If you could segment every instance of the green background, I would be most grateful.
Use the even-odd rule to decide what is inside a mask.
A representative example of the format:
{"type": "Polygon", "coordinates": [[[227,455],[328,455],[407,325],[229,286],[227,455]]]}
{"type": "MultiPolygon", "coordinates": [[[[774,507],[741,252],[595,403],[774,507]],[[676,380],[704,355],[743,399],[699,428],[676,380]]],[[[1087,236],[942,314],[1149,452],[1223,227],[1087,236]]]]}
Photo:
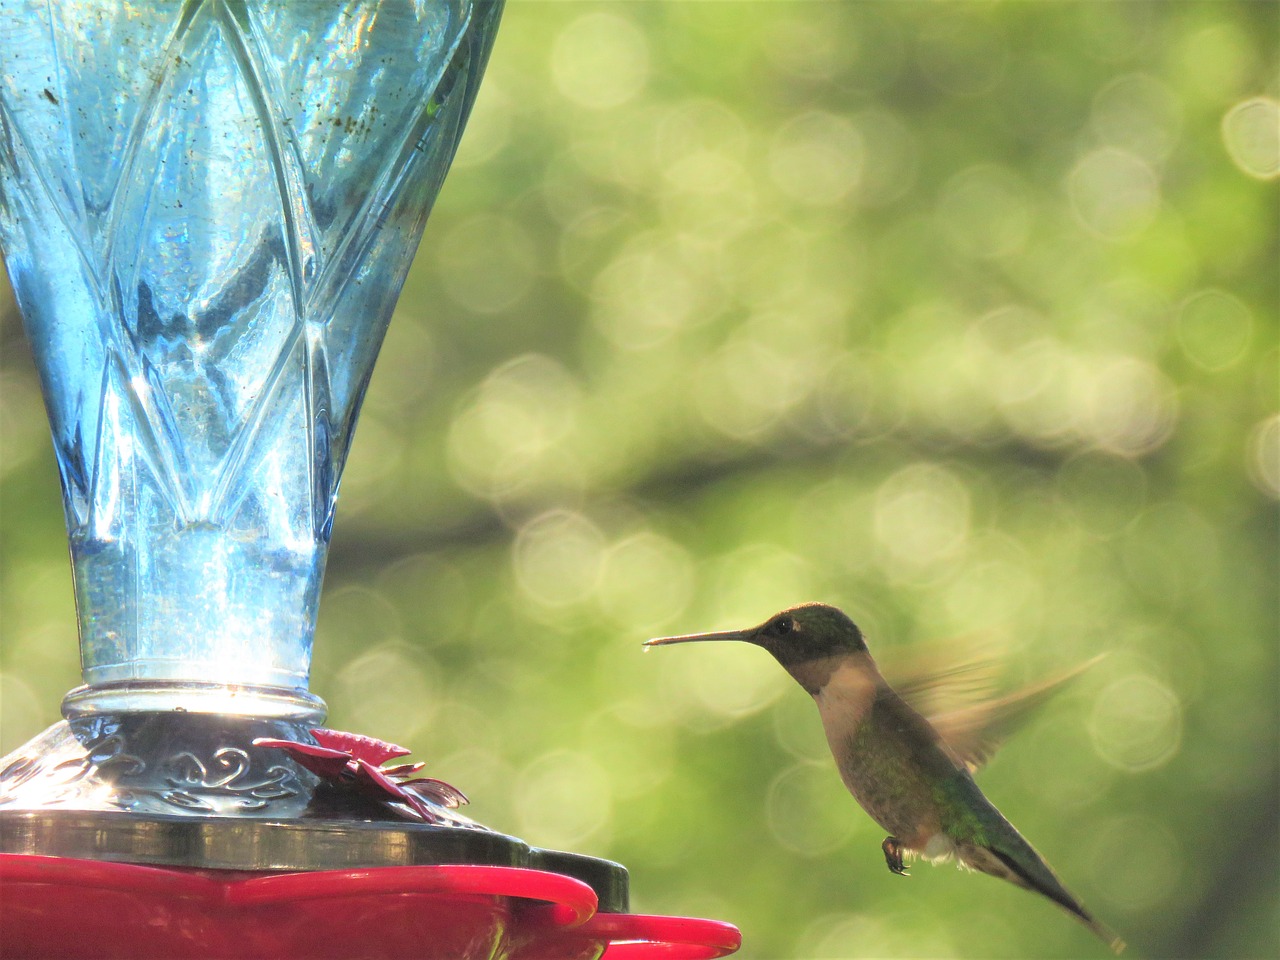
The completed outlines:
{"type": "MultiPolygon", "coordinates": [[[[1130,941],[1131,956],[1264,957],[1280,950],[1276,501],[1280,488],[1277,352],[1277,4],[1257,2],[871,3],[702,2],[580,3],[513,0],[467,135],[429,226],[372,383],[347,470],[322,606],[312,688],[331,704],[330,725],[403,742],[471,796],[473,817],[533,842],[622,860],[632,871],[634,910],[724,918],[742,926],[745,957],[1099,957],[1106,949],[1046,902],[985,877],[919,865],[906,880],[884,869],[878,830],[841,788],[810,700],[761,650],[733,646],[640,651],[647,636],[754,624],[782,606],[817,598],[846,608],[883,661],[923,643],[957,657],[996,656],[1010,685],[1109,653],[1007,746],[978,782],[1089,906],[1130,941]]],[[[56,479],[35,376],[8,291],[0,305],[0,748],[11,749],[56,719],[60,696],[78,681],[73,607],[56,479]]]]}

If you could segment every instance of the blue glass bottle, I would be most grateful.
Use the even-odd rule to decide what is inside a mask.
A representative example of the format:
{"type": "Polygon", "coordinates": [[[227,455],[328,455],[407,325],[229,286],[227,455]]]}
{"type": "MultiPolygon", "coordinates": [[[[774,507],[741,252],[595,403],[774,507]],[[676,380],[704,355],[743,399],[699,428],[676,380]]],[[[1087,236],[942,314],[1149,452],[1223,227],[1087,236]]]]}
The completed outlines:
{"type": "Polygon", "coordinates": [[[306,692],[316,611],[341,472],[364,389],[427,215],[456,148],[496,30],[501,3],[480,0],[0,0],[0,242],[40,372],[61,477],[74,573],[85,686],[67,697],[64,712],[192,707],[269,715],[314,712],[323,706],[306,692]]]}

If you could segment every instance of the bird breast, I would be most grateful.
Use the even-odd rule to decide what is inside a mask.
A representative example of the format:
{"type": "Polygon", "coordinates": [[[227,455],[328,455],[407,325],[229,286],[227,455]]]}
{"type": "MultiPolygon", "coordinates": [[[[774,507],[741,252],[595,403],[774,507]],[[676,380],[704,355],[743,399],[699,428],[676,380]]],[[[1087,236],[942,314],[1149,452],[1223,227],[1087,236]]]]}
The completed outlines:
{"type": "Polygon", "coordinates": [[[843,744],[855,737],[875,702],[878,684],[883,682],[875,666],[867,655],[852,655],[839,658],[839,662],[824,664],[826,678],[814,696],[828,741],[835,753],[837,743],[843,744]]]}
{"type": "Polygon", "coordinates": [[[869,657],[863,662],[851,657],[832,671],[830,680],[814,697],[836,763],[845,786],[869,815],[910,849],[919,853],[941,828],[931,782],[912,758],[911,745],[889,717],[876,710],[877,697],[884,682],[869,657]]]}

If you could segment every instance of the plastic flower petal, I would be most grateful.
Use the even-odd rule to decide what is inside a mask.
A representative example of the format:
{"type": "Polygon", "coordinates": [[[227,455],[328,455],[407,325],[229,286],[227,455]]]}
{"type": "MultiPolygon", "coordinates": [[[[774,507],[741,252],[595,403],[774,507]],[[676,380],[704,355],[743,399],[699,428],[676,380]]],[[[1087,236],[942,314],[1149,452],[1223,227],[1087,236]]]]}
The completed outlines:
{"type": "Polygon", "coordinates": [[[325,780],[336,780],[347,774],[352,759],[350,755],[342,751],[305,743],[269,738],[258,738],[253,741],[254,746],[282,749],[289,753],[296,762],[313,773],[325,780]]]}
{"type": "Polygon", "coordinates": [[[448,783],[437,779],[427,778],[418,778],[402,782],[401,786],[442,806],[453,809],[469,803],[469,799],[460,790],[448,783]]]}
{"type": "Polygon", "coordinates": [[[367,736],[322,728],[317,728],[310,731],[321,746],[345,753],[355,759],[363,760],[375,766],[380,766],[388,760],[409,755],[412,751],[399,745],[367,736]]]}
{"type": "Polygon", "coordinates": [[[319,728],[311,730],[317,744],[270,738],[258,738],[252,742],[256,746],[285,750],[297,763],[328,782],[360,792],[380,801],[394,803],[397,809],[428,822],[440,822],[445,819],[432,805],[452,809],[468,802],[466,796],[450,784],[434,779],[412,777],[425,766],[420,762],[381,766],[388,760],[408,755],[411,751],[395,744],[356,734],[319,728]]]}

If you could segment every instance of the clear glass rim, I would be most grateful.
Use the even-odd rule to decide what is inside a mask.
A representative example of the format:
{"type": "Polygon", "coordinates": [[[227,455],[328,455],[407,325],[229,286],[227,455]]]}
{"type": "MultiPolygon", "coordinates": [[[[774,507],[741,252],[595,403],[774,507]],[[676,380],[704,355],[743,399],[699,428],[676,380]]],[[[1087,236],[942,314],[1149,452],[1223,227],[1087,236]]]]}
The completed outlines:
{"type": "Polygon", "coordinates": [[[62,700],[61,711],[66,720],[109,714],[171,711],[288,720],[317,725],[322,724],[327,714],[327,706],[322,699],[302,688],[242,685],[184,680],[126,680],[79,686],[70,691],[62,700]]]}

